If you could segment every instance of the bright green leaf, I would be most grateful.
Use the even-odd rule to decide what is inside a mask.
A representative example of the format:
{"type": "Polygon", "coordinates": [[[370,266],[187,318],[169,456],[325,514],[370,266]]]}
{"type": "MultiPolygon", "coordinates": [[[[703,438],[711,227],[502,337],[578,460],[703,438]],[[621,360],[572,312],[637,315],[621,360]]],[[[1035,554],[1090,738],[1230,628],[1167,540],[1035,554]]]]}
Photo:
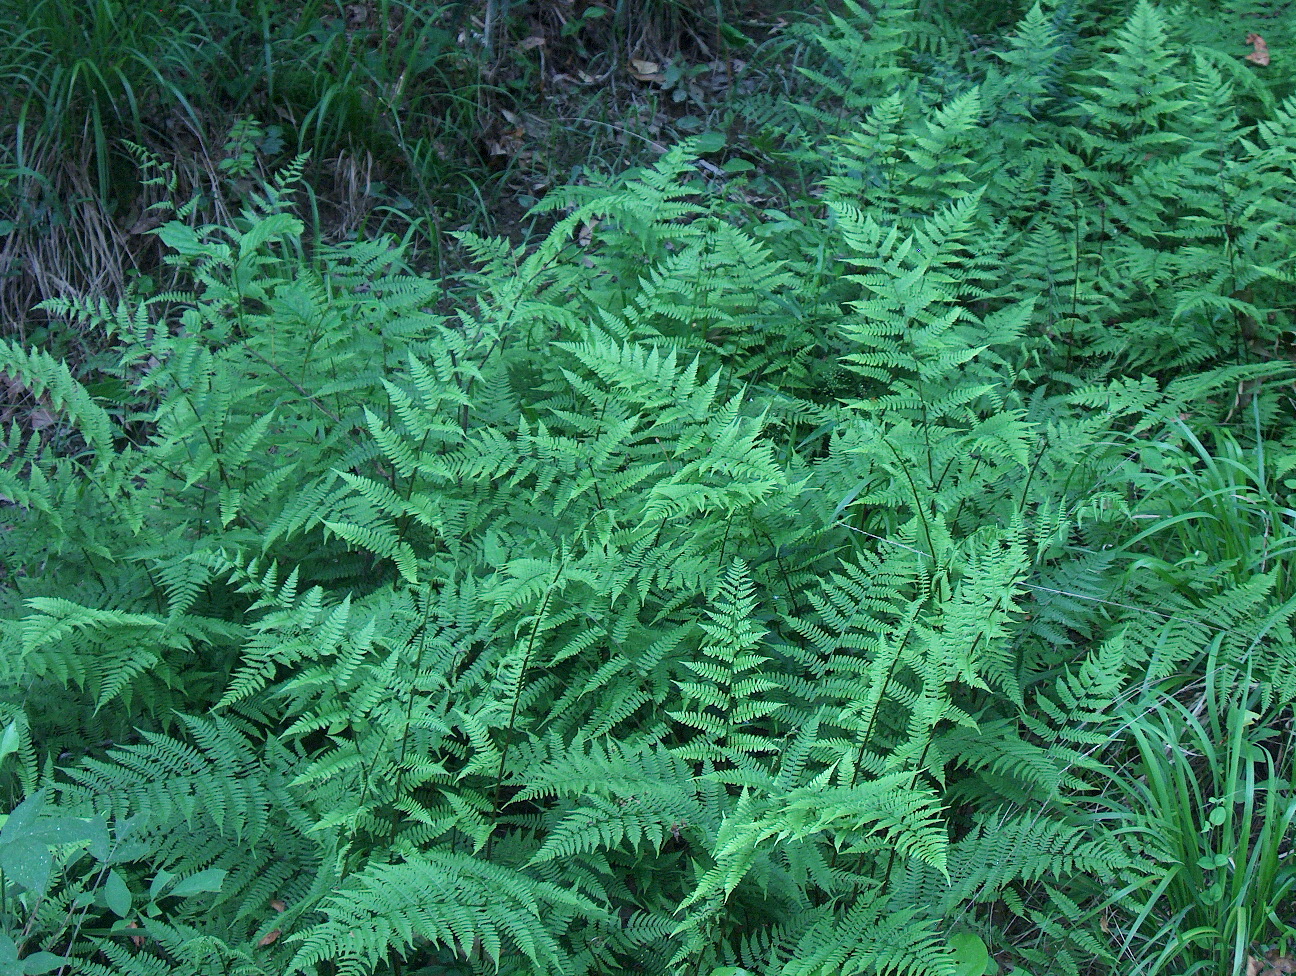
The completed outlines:
{"type": "Polygon", "coordinates": [[[694,140],[695,151],[700,155],[715,153],[723,149],[726,144],[726,139],[723,133],[712,131],[708,131],[699,134],[694,140]]]}
{"type": "Polygon", "coordinates": [[[224,877],[227,872],[223,869],[206,869],[179,881],[169,893],[174,896],[183,897],[202,892],[218,891],[222,885],[224,877]]]}
{"type": "Polygon", "coordinates": [[[950,936],[949,943],[953,952],[956,976],[987,976],[998,971],[998,966],[993,961],[983,940],[975,934],[961,931],[950,936]]]}

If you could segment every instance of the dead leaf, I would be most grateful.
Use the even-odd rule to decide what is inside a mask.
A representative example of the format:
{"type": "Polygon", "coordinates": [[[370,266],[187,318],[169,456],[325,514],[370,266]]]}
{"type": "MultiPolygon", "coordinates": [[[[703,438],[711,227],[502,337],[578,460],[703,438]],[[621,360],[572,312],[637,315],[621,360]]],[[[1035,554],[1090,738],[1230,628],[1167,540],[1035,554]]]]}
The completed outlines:
{"type": "Polygon", "coordinates": [[[665,83],[665,77],[661,70],[661,66],[656,62],[631,58],[629,73],[635,79],[642,82],[665,83]]]}
{"type": "MultiPolygon", "coordinates": [[[[142,947],[145,941],[144,936],[131,936],[131,941],[137,948],[142,947]]],[[[127,924],[127,928],[132,929],[136,929],[140,927],[136,921],[133,920],[127,924]]]]}
{"type": "Polygon", "coordinates": [[[1277,950],[1269,950],[1262,959],[1248,955],[1246,976],[1283,976],[1287,974],[1296,973],[1296,957],[1280,955],[1277,950]]]}
{"type": "Polygon", "coordinates": [[[534,35],[524,39],[519,45],[522,50],[530,50],[546,44],[546,38],[540,35],[534,35]]]}
{"type": "Polygon", "coordinates": [[[516,156],[523,131],[519,129],[511,132],[506,132],[497,139],[487,139],[486,144],[488,156],[495,157],[516,156]]]}
{"type": "Polygon", "coordinates": [[[1296,973],[1296,957],[1288,955],[1280,955],[1276,949],[1272,949],[1265,954],[1265,959],[1272,974],[1281,974],[1296,973]]]}
{"type": "Polygon", "coordinates": [[[127,232],[130,235],[142,235],[162,225],[166,220],[166,216],[159,211],[149,209],[139,219],[134,222],[127,232]]]}
{"type": "Polygon", "coordinates": [[[271,907],[277,912],[281,913],[286,910],[286,903],[279,899],[271,900],[271,907]]]}
{"type": "Polygon", "coordinates": [[[1270,54],[1266,43],[1260,35],[1253,33],[1247,33],[1245,42],[1253,46],[1253,51],[1244,58],[1249,61],[1260,66],[1266,66],[1270,64],[1270,54]]]}
{"type": "Polygon", "coordinates": [[[264,947],[273,944],[281,936],[281,930],[277,929],[274,929],[262,938],[258,943],[258,947],[264,947]]]}

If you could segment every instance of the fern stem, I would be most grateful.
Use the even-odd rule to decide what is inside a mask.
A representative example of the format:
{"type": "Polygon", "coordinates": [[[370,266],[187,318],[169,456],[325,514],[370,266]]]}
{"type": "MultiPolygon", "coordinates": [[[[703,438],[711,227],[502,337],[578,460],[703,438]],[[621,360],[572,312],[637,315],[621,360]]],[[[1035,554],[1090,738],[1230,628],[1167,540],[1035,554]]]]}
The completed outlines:
{"type": "Polygon", "coordinates": [[[283,371],[281,367],[256,350],[249,347],[244,350],[270,368],[282,379],[295,389],[303,398],[315,406],[336,424],[342,424],[340,416],[332,411],[316,397],[312,395],[301,385],[295,381],[283,371]]]}
{"type": "MultiPolygon", "coordinates": [[[[410,730],[413,703],[418,675],[422,674],[422,664],[427,637],[432,603],[431,582],[426,587],[423,619],[421,624],[418,649],[415,658],[413,676],[409,682],[401,740],[397,762],[393,797],[399,797],[405,770],[404,764],[406,759],[410,730]]],[[[397,829],[396,818],[393,814],[389,827],[389,846],[395,843],[397,829]]]]}
{"type": "Polygon", "coordinates": [[[1049,445],[1047,432],[1044,436],[1042,445],[1030,469],[1020,497],[1017,510],[1019,515],[1024,514],[1027,497],[1035,474],[1041,462],[1043,457],[1047,452],[1049,445]]]}
{"type": "Polygon", "coordinates": [[[590,472],[592,479],[592,484],[599,510],[605,510],[606,508],[598,482],[598,478],[593,466],[592,461],[587,460],[587,466],[590,472]]]}
{"type": "Polygon", "coordinates": [[[882,700],[899,663],[904,646],[913,630],[914,622],[912,616],[909,625],[897,646],[892,660],[888,668],[880,691],[877,697],[877,705],[874,707],[864,734],[861,738],[857,758],[850,785],[856,786],[863,766],[864,750],[872,739],[875,724],[880,713],[882,700]]]}
{"type": "Polygon", "coordinates": [[[922,501],[911,473],[888,438],[884,435],[881,440],[896,459],[897,463],[909,484],[915,503],[915,511],[920,520],[926,541],[927,554],[931,558],[933,569],[935,565],[935,550],[929,522],[922,501]]]}
{"type": "Polygon", "coordinates": [[[199,420],[202,433],[215,460],[219,477],[223,486],[230,488],[222,456],[222,448],[219,440],[213,441],[205,423],[201,423],[201,414],[188,389],[180,388],[179,392],[194,414],[195,419],[199,420]]]}
{"type": "Polygon", "coordinates": [[[773,556],[779,568],[779,573],[787,590],[789,599],[789,608],[793,616],[799,617],[802,612],[790,576],[783,558],[782,547],[775,544],[768,532],[758,527],[757,531],[763,536],[773,552],[773,556]]]}
{"type": "MultiPolygon", "coordinates": [[[[943,486],[944,481],[948,474],[954,462],[960,455],[954,453],[947,461],[943,469],[940,478],[935,481],[934,488],[934,492],[939,492],[943,486]]],[[[981,455],[973,455],[975,461],[979,464],[982,459],[981,455]]],[[[976,466],[974,466],[972,473],[968,478],[975,477],[976,466]]]]}
{"type": "Polygon", "coordinates": [[[504,772],[520,705],[523,685],[540,626],[543,621],[548,605],[565,565],[566,558],[565,553],[558,565],[554,578],[547,589],[534,621],[520,668],[510,713],[508,724],[505,730],[505,739],[500,755],[492,801],[492,831],[486,847],[486,859],[490,858],[494,835],[494,829],[501,811],[500,804],[504,772]]]}
{"type": "Polygon", "coordinates": [[[731,509],[726,518],[724,536],[723,534],[719,558],[719,565],[724,565],[726,560],[726,550],[734,513],[731,509]]]}
{"type": "MultiPolygon", "coordinates": [[[[968,496],[964,495],[960,500],[958,507],[955,510],[950,522],[952,526],[957,527],[958,521],[968,496]]],[[[976,454],[973,467],[968,477],[969,482],[974,479],[979,468],[984,459],[981,455],[976,454]]],[[[936,487],[936,491],[939,492],[941,486],[939,482],[936,487]]],[[[941,480],[942,483],[946,474],[943,472],[941,480]]],[[[949,464],[945,470],[948,471],[949,464]]],[[[952,464],[953,458],[950,459],[952,464]]]]}
{"type": "MultiPolygon", "coordinates": [[[[866,729],[860,740],[850,785],[853,789],[857,785],[864,761],[865,750],[873,735],[873,731],[886,691],[893,676],[904,646],[913,630],[912,614],[910,623],[896,648],[894,656],[889,666],[866,729]]],[[[835,869],[840,853],[835,845],[829,860],[830,868],[835,869]]]]}
{"type": "MultiPolygon", "coordinates": [[[[398,540],[402,543],[406,542],[406,537],[413,519],[413,514],[407,511],[400,517],[397,533],[398,540]]],[[[404,500],[408,503],[412,497],[418,473],[418,466],[414,467],[405,486],[404,500]]],[[[427,441],[432,432],[429,430],[424,432],[418,448],[417,456],[422,457],[426,447],[427,441]]],[[[390,480],[391,489],[395,491],[399,474],[395,464],[393,464],[390,480]]],[[[387,424],[391,426],[390,417],[387,424]]]]}

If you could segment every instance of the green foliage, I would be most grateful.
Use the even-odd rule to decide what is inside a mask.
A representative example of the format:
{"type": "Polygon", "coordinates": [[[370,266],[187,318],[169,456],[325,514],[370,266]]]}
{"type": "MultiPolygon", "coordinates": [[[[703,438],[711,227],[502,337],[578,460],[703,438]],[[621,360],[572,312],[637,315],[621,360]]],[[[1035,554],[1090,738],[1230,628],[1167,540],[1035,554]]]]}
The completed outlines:
{"type": "Polygon", "coordinates": [[[1291,719],[1273,712],[1268,695],[1256,695],[1244,683],[1234,686],[1229,668],[1208,675],[1206,687],[1185,687],[1178,697],[1170,694],[1129,719],[1139,748],[1129,767],[1116,770],[1108,817],[1138,835],[1161,871],[1147,875],[1130,895],[1133,922],[1123,940],[1140,962],[1131,971],[1141,973],[1192,971],[1233,974],[1246,971],[1248,947],[1288,942],[1296,933],[1290,918],[1296,878],[1283,850],[1296,816],[1289,761],[1281,730],[1291,719]]]}
{"type": "Polygon", "coordinates": [[[19,105],[8,104],[0,118],[7,144],[17,145],[19,166],[38,170],[50,150],[69,150],[74,139],[87,141],[96,191],[106,199],[118,189],[113,180],[118,138],[145,139],[151,112],[179,109],[197,123],[189,98],[196,90],[181,83],[182,66],[200,67],[207,59],[200,29],[168,4],[126,4],[105,0],[71,4],[62,0],[39,0],[33,3],[0,5],[0,44],[6,52],[4,82],[9,91],[26,93],[19,105]],[[147,103],[155,98],[162,103],[156,107],[147,103]]]}
{"type": "Polygon", "coordinates": [[[139,178],[137,147],[166,164],[202,220],[231,225],[265,175],[309,151],[309,177],[318,191],[293,203],[320,235],[339,241],[363,235],[364,226],[423,228],[425,240],[439,242],[441,220],[454,216],[481,223],[491,174],[474,145],[484,120],[487,91],[479,58],[467,57],[456,39],[463,27],[466,4],[416,4],[393,0],[360,6],[328,0],[291,4],[273,0],[167,0],[145,4],[115,0],[3,0],[0,4],[0,87],[14,94],[0,106],[1,218],[0,301],[4,336],[67,351],[78,376],[112,359],[101,334],[54,329],[30,308],[42,299],[92,293],[117,304],[136,284],[173,283],[147,230],[157,225],[148,211],[159,195],[139,178]],[[390,205],[425,211],[423,216],[395,213],[390,205]]]}
{"type": "Polygon", "coordinates": [[[476,271],[445,285],[415,275],[393,240],[310,246],[287,204],[304,164],[292,164],[224,225],[170,221],[156,232],[184,286],[132,304],[62,299],[44,310],[111,335],[115,352],[93,387],[48,353],[4,344],[0,367],[51,419],[11,425],[3,441],[0,621],[0,779],[13,812],[0,841],[6,960],[91,974],[789,974],[1167,971],[1209,964],[1231,974],[1291,933],[1288,836],[1296,641],[1292,640],[1290,368],[1283,353],[1292,224],[1279,176],[1296,162],[1286,102],[1250,123],[1208,56],[1184,51],[1167,14],[1144,2],[1106,34],[1064,5],[1033,6],[997,61],[960,54],[958,31],[904,3],[849,6],[824,32],[812,76],[828,94],[797,112],[799,146],[783,158],[812,176],[815,193],[758,210],[687,141],[647,168],[552,196],[553,229],[528,247],[463,233],[476,271]]]}

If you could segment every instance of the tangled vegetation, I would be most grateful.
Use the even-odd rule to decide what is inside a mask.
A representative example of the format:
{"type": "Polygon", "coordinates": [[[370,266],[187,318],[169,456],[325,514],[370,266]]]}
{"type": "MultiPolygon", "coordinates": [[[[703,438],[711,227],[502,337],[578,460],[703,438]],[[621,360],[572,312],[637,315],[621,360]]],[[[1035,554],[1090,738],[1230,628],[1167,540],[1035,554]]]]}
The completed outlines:
{"type": "MultiPolygon", "coordinates": [[[[28,399],[7,418],[0,475],[0,965],[6,973],[100,976],[549,976],[1254,975],[1290,971],[1296,931],[1293,758],[1296,687],[1296,369],[1296,100],[1286,4],[1038,1],[990,36],[971,34],[960,4],[851,0],[781,34],[760,86],[620,173],[588,169],[533,204],[529,240],[458,230],[452,245],[472,270],[450,274],[416,234],[323,234],[308,222],[309,158],[287,160],[218,215],[173,157],[132,139],[161,267],[117,292],[82,291],[42,301],[40,333],[0,340],[0,379],[28,399]]],[[[270,130],[261,121],[246,151],[261,166],[270,130]]]]}

